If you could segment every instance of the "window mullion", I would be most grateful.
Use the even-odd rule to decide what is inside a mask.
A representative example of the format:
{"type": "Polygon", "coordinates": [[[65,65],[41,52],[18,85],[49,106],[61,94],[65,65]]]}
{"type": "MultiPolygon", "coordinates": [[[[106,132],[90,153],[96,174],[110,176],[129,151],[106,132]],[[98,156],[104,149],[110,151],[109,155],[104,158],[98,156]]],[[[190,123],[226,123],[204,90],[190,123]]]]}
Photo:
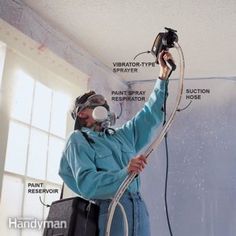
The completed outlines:
{"type": "MultiPolygon", "coordinates": [[[[50,132],[48,132],[40,128],[29,124],[23,121],[15,119],[16,118],[11,118],[11,121],[14,121],[15,123],[19,123],[23,125],[28,126],[30,128],[32,128],[38,131],[40,131],[47,134],[50,133],[50,136],[55,137],[61,140],[65,141],[65,138],[61,138],[63,137],[57,135],[50,132]]],[[[50,119],[51,121],[51,116],[50,119]]]]}
{"type": "Polygon", "coordinates": [[[61,188],[61,184],[56,183],[49,181],[41,180],[31,177],[25,176],[20,174],[14,173],[8,171],[4,171],[4,174],[7,175],[19,178],[23,180],[32,181],[32,182],[35,181],[39,182],[40,181],[46,184],[50,185],[54,185],[58,187],[59,188],[61,188]]]}
{"type": "MultiPolygon", "coordinates": [[[[32,127],[33,108],[35,95],[36,85],[36,81],[34,80],[33,94],[31,107],[30,118],[29,129],[29,133],[27,149],[26,163],[24,176],[23,177],[24,181],[23,186],[23,194],[21,210],[21,216],[23,217],[25,203],[26,187],[26,183],[28,167],[29,153],[30,143],[32,127]]],[[[22,235],[22,230],[21,233],[22,235]]]]}
{"type": "MultiPolygon", "coordinates": [[[[50,137],[51,124],[52,114],[53,98],[53,91],[51,91],[51,99],[50,114],[49,121],[48,136],[47,150],[46,159],[45,174],[45,188],[46,186],[47,177],[48,167],[48,161],[49,153],[50,137]]],[[[43,202],[45,202],[45,194],[43,194],[43,202]]],[[[43,217],[44,215],[45,209],[43,206],[43,217]]]]}

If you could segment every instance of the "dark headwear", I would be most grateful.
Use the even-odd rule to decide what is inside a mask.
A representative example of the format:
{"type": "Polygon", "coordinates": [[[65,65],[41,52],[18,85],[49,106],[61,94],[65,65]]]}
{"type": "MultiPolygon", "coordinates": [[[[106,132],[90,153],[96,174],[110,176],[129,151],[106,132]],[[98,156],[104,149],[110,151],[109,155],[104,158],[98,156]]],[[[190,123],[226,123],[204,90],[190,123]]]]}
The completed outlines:
{"type": "MultiPolygon", "coordinates": [[[[78,97],[75,100],[71,113],[72,118],[75,120],[74,130],[81,129],[82,127],[81,121],[77,114],[78,114],[79,110],[80,112],[83,107],[84,109],[83,104],[87,102],[88,98],[96,94],[96,92],[94,91],[90,91],[78,97]]],[[[106,101],[105,104],[103,105],[109,112],[109,106],[106,101]]]]}

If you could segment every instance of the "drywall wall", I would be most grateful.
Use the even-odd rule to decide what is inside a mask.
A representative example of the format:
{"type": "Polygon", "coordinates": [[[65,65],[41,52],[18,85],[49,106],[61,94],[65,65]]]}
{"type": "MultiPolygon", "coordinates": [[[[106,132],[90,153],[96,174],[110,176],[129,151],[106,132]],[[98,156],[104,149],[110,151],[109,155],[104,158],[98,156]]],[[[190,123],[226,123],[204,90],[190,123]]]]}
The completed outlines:
{"type": "MultiPolygon", "coordinates": [[[[169,158],[168,205],[170,221],[172,227],[173,235],[192,236],[219,236],[224,235],[231,236],[235,235],[236,226],[236,180],[235,176],[236,162],[235,156],[236,150],[235,139],[236,141],[236,128],[235,123],[236,111],[235,100],[236,78],[207,78],[205,79],[191,79],[185,81],[183,98],[180,107],[186,106],[189,102],[186,98],[189,94],[187,89],[196,89],[190,91],[194,92],[198,89],[200,99],[193,100],[190,106],[184,111],[177,113],[174,123],[169,132],[168,136],[169,158]],[[201,89],[205,89],[205,93],[200,93],[201,89]]],[[[161,145],[151,156],[150,161],[142,176],[142,192],[148,206],[151,220],[152,235],[161,236],[169,236],[164,204],[164,188],[166,164],[166,159],[164,145],[163,141],[161,145]]],[[[169,86],[169,92],[167,110],[167,118],[175,102],[177,84],[177,80],[171,80],[169,86]]],[[[154,85],[154,81],[147,83],[137,83],[131,87],[135,90],[146,90],[149,95],[154,85]]],[[[132,115],[143,106],[138,104],[132,106],[133,110],[132,115]]]]}

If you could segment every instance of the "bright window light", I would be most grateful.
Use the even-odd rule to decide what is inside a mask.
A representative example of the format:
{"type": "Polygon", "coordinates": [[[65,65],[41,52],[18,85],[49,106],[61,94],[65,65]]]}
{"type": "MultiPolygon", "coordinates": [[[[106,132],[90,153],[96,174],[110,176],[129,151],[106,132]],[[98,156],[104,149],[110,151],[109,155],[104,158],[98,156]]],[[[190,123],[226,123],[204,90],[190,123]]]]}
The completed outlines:
{"type": "Polygon", "coordinates": [[[11,121],[10,124],[8,138],[7,150],[5,166],[5,170],[8,171],[24,175],[25,174],[25,170],[27,155],[27,149],[29,137],[29,129],[27,126],[11,121]]]}
{"type": "Polygon", "coordinates": [[[31,132],[30,142],[29,149],[29,153],[27,171],[27,176],[28,176],[39,179],[45,179],[46,169],[47,148],[48,144],[48,136],[46,133],[39,131],[35,129],[32,129],[31,132]]]}
{"type": "Polygon", "coordinates": [[[60,160],[64,146],[66,133],[68,112],[71,100],[68,94],[62,92],[67,91],[74,92],[59,77],[47,69],[13,51],[9,53],[9,57],[5,57],[7,45],[3,45],[0,40],[0,104],[2,96],[4,94],[3,108],[9,116],[4,116],[3,120],[7,125],[3,136],[7,141],[6,154],[4,149],[1,156],[4,160],[4,167],[2,189],[0,207],[0,235],[39,236],[43,234],[42,230],[36,230],[24,229],[16,231],[8,228],[6,223],[9,217],[33,217],[39,219],[47,215],[49,209],[44,207],[40,202],[39,195],[44,202],[49,204],[53,201],[58,200],[61,192],[53,194],[29,194],[27,190],[27,181],[43,183],[44,187],[58,189],[61,185],[62,181],[58,174],[60,160]],[[64,87],[66,89],[59,92],[54,90],[64,87]],[[38,79],[41,74],[45,75],[45,78],[38,79]],[[45,86],[49,82],[46,78],[50,78],[49,87],[45,86]],[[3,73],[6,70],[7,74],[3,73]]]}
{"type": "Polygon", "coordinates": [[[11,117],[12,117],[23,122],[28,123],[30,122],[31,114],[32,101],[33,95],[34,81],[32,78],[22,71],[17,71],[15,79],[15,82],[13,90],[13,98],[11,106],[11,117]]]}
{"type": "MultiPolygon", "coordinates": [[[[33,218],[42,219],[43,217],[43,207],[44,207],[41,203],[39,197],[40,195],[43,199],[43,194],[28,193],[29,188],[30,189],[35,189],[37,188],[28,187],[28,183],[40,183],[42,182],[32,181],[26,181],[26,189],[27,191],[25,191],[25,202],[23,212],[23,216],[26,218],[33,218]]],[[[46,186],[43,184],[42,188],[44,188],[46,186]]]]}
{"type": "Polygon", "coordinates": [[[20,235],[17,232],[12,230],[7,227],[8,218],[11,217],[19,217],[21,216],[21,212],[23,197],[23,184],[22,180],[12,176],[4,175],[3,181],[2,192],[1,202],[0,209],[0,221],[1,235],[20,235]]]}
{"type": "Polygon", "coordinates": [[[61,184],[62,181],[58,174],[59,167],[59,163],[62,155],[62,153],[64,146],[64,140],[54,137],[50,137],[49,142],[48,159],[47,176],[47,180],[57,183],[61,184]]]}
{"type": "Polygon", "coordinates": [[[33,108],[32,125],[41,129],[48,131],[49,129],[50,114],[51,104],[52,90],[42,84],[38,82],[36,82],[35,94],[33,108]]]}
{"type": "Polygon", "coordinates": [[[63,138],[65,138],[66,132],[66,124],[67,116],[69,108],[70,102],[70,98],[69,96],[59,92],[54,92],[53,95],[53,100],[51,118],[51,129],[50,131],[54,134],[59,136],[63,138]]]}

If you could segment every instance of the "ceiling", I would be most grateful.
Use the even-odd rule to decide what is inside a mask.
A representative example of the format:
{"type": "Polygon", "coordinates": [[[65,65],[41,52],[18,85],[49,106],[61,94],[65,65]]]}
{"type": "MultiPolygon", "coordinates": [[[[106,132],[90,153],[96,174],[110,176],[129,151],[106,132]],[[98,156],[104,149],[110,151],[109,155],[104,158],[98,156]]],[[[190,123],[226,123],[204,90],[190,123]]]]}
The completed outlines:
{"type": "MultiPolygon", "coordinates": [[[[236,4],[235,0],[181,0],[177,1],[171,0],[92,0],[22,0],[33,9],[52,26],[71,38],[77,44],[113,70],[113,62],[132,62],[134,57],[137,53],[151,49],[154,40],[159,31],[164,31],[165,26],[178,30],[179,43],[183,49],[186,62],[185,76],[189,78],[208,77],[220,76],[221,77],[236,76],[235,56],[236,48],[236,4]]],[[[158,72],[157,68],[138,67],[138,73],[119,73],[120,76],[126,80],[142,80],[155,78],[158,72]]],[[[143,54],[135,60],[139,62],[149,62],[154,60],[151,54],[143,54]]],[[[178,62],[177,53],[173,49],[173,53],[178,62]]]]}

